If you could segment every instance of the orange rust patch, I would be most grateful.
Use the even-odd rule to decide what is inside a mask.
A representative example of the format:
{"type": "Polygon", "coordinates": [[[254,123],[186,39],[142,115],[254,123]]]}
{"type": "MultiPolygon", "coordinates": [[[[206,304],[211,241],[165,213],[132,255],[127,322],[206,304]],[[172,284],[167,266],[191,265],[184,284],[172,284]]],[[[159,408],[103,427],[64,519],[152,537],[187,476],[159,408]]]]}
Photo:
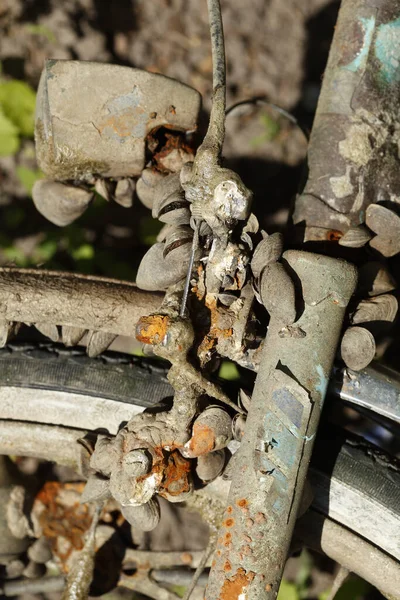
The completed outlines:
{"type": "Polygon", "coordinates": [[[172,166],[171,163],[171,155],[177,158],[183,154],[190,155],[194,155],[194,150],[190,145],[186,143],[185,137],[181,135],[173,133],[165,133],[166,142],[160,150],[153,155],[153,162],[157,169],[158,170],[165,173],[170,171],[172,166]]]}
{"type": "Polygon", "coordinates": [[[343,234],[341,231],[332,229],[328,231],[326,236],[329,241],[335,242],[339,241],[343,234]]]}
{"type": "Polygon", "coordinates": [[[232,527],[234,524],[234,520],[233,518],[229,518],[225,520],[223,524],[226,527],[232,527]]]}
{"type": "Polygon", "coordinates": [[[133,109],[129,109],[118,115],[113,114],[103,119],[96,128],[102,135],[107,129],[106,134],[111,135],[115,134],[121,138],[132,137],[132,132],[137,124],[138,120],[142,120],[144,113],[144,109],[140,107],[136,107],[133,109]]]}
{"type": "Polygon", "coordinates": [[[163,315],[152,315],[148,316],[144,316],[139,319],[136,330],[136,339],[142,343],[154,345],[162,342],[167,333],[168,325],[168,317],[163,315]]]}
{"type": "Polygon", "coordinates": [[[193,559],[193,555],[187,552],[185,552],[181,554],[181,560],[183,564],[189,565],[192,563],[193,559]]]}
{"type": "Polygon", "coordinates": [[[164,471],[164,479],[161,486],[160,495],[166,492],[171,496],[176,496],[189,491],[190,489],[190,461],[186,459],[177,451],[173,451],[168,458],[168,461],[164,471]]]}
{"type": "Polygon", "coordinates": [[[34,503],[34,511],[37,516],[44,535],[48,540],[53,551],[60,559],[62,567],[66,571],[66,562],[74,550],[80,550],[84,547],[85,536],[92,522],[92,515],[89,506],[85,504],[80,504],[78,495],[82,493],[85,483],[78,483],[47,482],[36,496],[34,503]],[[63,502],[62,492],[77,492],[77,501],[73,503],[63,502]],[[64,553],[58,549],[58,537],[64,538],[67,542],[64,546],[64,553]]]}
{"type": "Polygon", "coordinates": [[[269,592],[272,590],[272,586],[271,584],[267,584],[265,587],[265,589],[268,593],[269,592]]]}
{"type": "Polygon", "coordinates": [[[246,508],[248,505],[248,500],[244,498],[239,500],[235,503],[241,508],[246,508]]]}
{"type": "Polygon", "coordinates": [[[232,568],[231,564],[229,560],[226,560],[224,564],[224,568],[223,566],[225,572],[233,570],[232,569],[232,568]]]}
{"type": "Polygon", "coordinates": [[[233,511],[233,507],[230,505],[226,508],[226,512],[229,514],[231,514],[233,511]]]}
{"type": "Polygon", "coordinates": [[[245,593],[246,589],[254,578],[255,573],[251,572],[246,573],[246,572],[243,568],[239,568],[233,577],[225,579],[221,592],[219,600],[238,600],[241,594],[245,593]]]}
{"type": "Polygon", "coordinates": [[[224,537],[225,537],[225,540],[230,541],[232,537],[232,534],[229,532],[227,532],[224,537]]]}
{"type": "Polygon", "coordinates": [[[193,435],[189,445],[191,451],[193,456],[200,456],[206,454],[210,452],[214,449],[215,445],[215,433],[208,425],[200,423],[196,423],[193,428],[193,435]]]}

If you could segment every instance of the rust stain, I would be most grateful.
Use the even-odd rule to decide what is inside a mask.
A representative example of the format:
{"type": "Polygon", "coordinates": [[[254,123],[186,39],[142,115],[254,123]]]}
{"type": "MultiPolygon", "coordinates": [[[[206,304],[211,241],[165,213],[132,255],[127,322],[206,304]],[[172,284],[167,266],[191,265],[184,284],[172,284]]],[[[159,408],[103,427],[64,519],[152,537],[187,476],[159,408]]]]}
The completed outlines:
{"type": "Polygon", "coordinates": [[[239,500],[235,503],[241,508],[247,508],[248,504],[249,504],[247,499],[244,498],[239,500]]]}
{"type": "Polygon", "coordinates": [[[203,357],[209,355],[218,343],[218,340],[222,338],[227,339],[231,338],[233,335],[233,329],[230,327],[219,327],[221,315],[220,310],[217,305],[217,298],[212,294],[207,294],[205,298],[205,306],[210,310],[210,328],[208,332],[204,337],[198,348],[198,355],[203,357]]]}
{"type": "Polygon", "coordinates": [[[190,490],[190,474],[191,468],[190,461],[186,459],[177,451],[173,451],[168,457],[167,464],[164,470],[164,477],[159,494],[162,495],[166,492],[171,496],[177,496],[190,490]]]}
{"type": "Polygon", "coordinates": [[[272,586],[271,584],[267,584],[265,587],[265,590],[268,592],[272,591],[272,586]]]}
{"type": "Polygon", "coordinates": [[[226,512],[229,514],[231,514],[233,511],[233,507],[230,505],[226,508],[226,512]]]}
{"type": "Polygon", "coordinates": [[[192,554],[188,553],[189,552],[185,552],[181,554],[181,559],[182,563],[187,565],[191,565],[193,558],[192,554]]]}
{"type": "Polygon", "coordinates": [[[224,567],[223,568],[225,572],[233,570],[232,569],[232,568],[231,564],[229,560],[226,560],[224,564],[224,567]]]}
{"type": "Polygon", "coordinates": [[[148,316],[144,316],[139,319],[136,329],[136,339],[142,343],[154,345],[162,342],[166,335],[169,321],[167,316],[163,315],[152,315],[148,316]]]}
{"type": "Polygon", "coordinates": [[[343,235],[343,234],[341,231],[332,229],[328,231],[326,236],[327,240],[331,241],[332,242],[338,242],[343,235]]]}
{"type": "Polygon", "coordinates": [[[231,527],[233,526],[235,522],[233,518],[227,518],[223,523],[224,526],[227,527],[231,527]]]}
{"type": "Polygon", "coordinates": [[[215,438],[215,432],[207,425],[203,423],[195,423],[193,430],[193,434],[189,446],[193,457],[194,456],[200,456],[206,454],[210,452],[214,449],[216,441],[215,438]]]}
{"type": "MultiPolygon", "coordinates": [[[[166,141],[161,149],[154,153],[153,158],[153,163],[157,170],[164,173],[169,173],[174,165],[176,161],[182,162],[182,160],[188,160],[189,156],[194,156],[194,149],[191,145],[187,143],[183,135],[171,132],[165,134],[166,141]]],[[[150,134],[154,137],[154,131],[150,134]]]]}
{"type": "Polygon", "coordinates": [[[73,483],[47,482],[38,493],[34,502],[33,512],[37,515],[43,534],[47,538],[54,553],[59,559],[64,572],[67,572],[66,562],[74,550],[80,550],[84,547],[85,536],[92,522],[92,515],[89,506],[85,504],[80,504],[79,499],[84,487],[85,483],[73,483]],[[76,502],[66,502],[63,498],[63,492],[75,492],[77,497],[76,502]],[[59,549],[58,538],[63,538],[66,542],[63,546],[63,552],[59,549]]]}
{"type": "Polygon", "coordinates": [[[96,128],[97,128],[101,135],[103,134],[106,129],[111,130],[120,138],[125,138],[133,136],[139,120],[140,123],[145,112],[142,107],[135,107],[135,108],[126,110],[121,115],[111,115],[102,119],[96,128]]]}
{"type": "Polygon", "coordinates": [[[251,571],[247,572],[242,568],[239,568],[233,576],[228,579],[224,581],[220,595],[219,600],[239,600],[239,597],[244,600],[247,596],[246,592],[248,587],[254,578],[255,577],[255,573],[251,571]]]}

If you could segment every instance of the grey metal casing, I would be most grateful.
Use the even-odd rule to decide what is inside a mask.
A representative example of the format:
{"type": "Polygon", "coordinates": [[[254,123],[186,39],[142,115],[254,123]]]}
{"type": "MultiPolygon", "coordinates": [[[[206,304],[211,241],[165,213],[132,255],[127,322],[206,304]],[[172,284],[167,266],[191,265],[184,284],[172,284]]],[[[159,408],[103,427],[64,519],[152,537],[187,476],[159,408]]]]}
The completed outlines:
{"type": "Polygon", "coordinates": [[[40,80],[37,98],[35,132],[37,158],[40,167],[49,178],[57,180],[90,180],[93,176],[112,177],[134,177],[139,176],[145,165],[146,137],[152,130],[162,127],[180,131],[192,131],[196,129],[201,102],[201,96],[195,89],[162,75],[128,67],[91,62],[62,60],[47,60],[40,80]]]}

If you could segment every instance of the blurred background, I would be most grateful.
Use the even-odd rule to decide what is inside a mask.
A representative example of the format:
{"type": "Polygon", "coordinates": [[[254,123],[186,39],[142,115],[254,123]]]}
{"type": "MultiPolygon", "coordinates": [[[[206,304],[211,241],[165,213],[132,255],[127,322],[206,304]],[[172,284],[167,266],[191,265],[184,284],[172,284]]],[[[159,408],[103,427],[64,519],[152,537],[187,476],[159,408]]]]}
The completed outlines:
{"type": "MultiPolygon", "coordinates": [[[[63,230],[48,222],[36,211],[30,196],[33,183],[42,176],[36,164],[33,138],[35,94],[45,58],[91,60],[143,68],[173,77],[198,89],[204,98],[200,134],[205,131],[210,107],[212,69],[206,4],[205,0],[21,0],[0,0],[0,266],[40,267],[100,274],[134,281],[139,262],[147,247],[154,242],[160,225],[137,200],[130,210],[107,202],[99,196],[81,219],[63,230]]],[[[329,0],[222,0],[228,71],[228,105],[256,96],[261,96],[293,113],[306,127],[311,127],[340,2],[329,0]]],[[[264,228],[270,233],[284,226],[291,201],[298,186],[306,150],[306,141],[301,131],[281,115],[266,107],[233,112],[227,121],[227,134],[224,153],[227,164],[238,171],[247,185],[255,194],[255,210],[264,228]]],[[[337,567],[328,560],[304,552],[300,557],[289,561],[279,600],[327,599],[337,567]]],[[[335,599],[379,598],[379,594],[361,580],[350,578],[335,599]]]]}
{"type": "MultiPolygon", "coordinates": [[[[176,78],[198,89],[203,97],[202,131],[206,126],[210,104],[212,71],[206,2],[197,0],[64,0],[0,0],[0,216],[1,220],[0,265],[34,266],[46,264],[46,268],[60,268],[133,279],[145,246],[154,241],[159,225],[137,201],[132,209],[126,210],[113,203],[108,205],[99,197],[81,220],[69,227],[62,229],[48,223],[36,211],[29,196],[33,183],[41,174],[36,165],[33,138],[33,116],[36,90],[45,58],[90,60],[139,67],[176,78]]],[[[311,125],[339,5],[338,1],[320,0],[226,0],[222,2],[228,67],[228,105],[255,96],[266,96],[268,100],[292,112],[307,125],[311,125]]],[[[224,153],[229,166],[235,168],[255,194],[255,208],[267,230],[276,229],[284,224],[289,203],[296,190],[306,149],[306,141],[301,131],[273,110],[248,108],[244,111],[234,111],[227,121],[227,135],[224,153]]]]}

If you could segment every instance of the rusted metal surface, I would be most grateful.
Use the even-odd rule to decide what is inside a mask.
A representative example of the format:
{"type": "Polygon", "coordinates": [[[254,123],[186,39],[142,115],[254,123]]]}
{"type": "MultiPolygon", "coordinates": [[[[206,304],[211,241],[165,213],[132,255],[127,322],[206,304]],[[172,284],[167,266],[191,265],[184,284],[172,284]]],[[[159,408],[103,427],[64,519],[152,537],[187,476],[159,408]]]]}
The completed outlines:
{"type": "Polygon", "coordinates": [[[160,343],[163,341],[167,333],[168,327],[168,317],[165,315],[151,315],[149,316],[144,316],[139,319],[136,329],[136,339],[142,343],[152,345],[160,343]]]}
{"type": "Polygon", "coordinates": [[[218,540],[214,566],[211,570],[206,596],[208,600],[226,598],[238,600],[255,600],[276,598],[303,489],[307,469],[347,304],[356,286],[356,269],[348,263],[304,252],[288,251],[283,256],[284,263],[298,279],[297,297],[298,317],[293,327],[302,330],[305,335],[281,335],[282,325],[278,318],[272,317],[262,354],[258,376],[249,409],[245,433],[236,457],[228,505],[218,540]],[[235,580],[240,568],[240,578],[235,580]]]}
{"type": "Polygon", "coordinates": [[[52,550],[64,572],[68,572],[71,556],[75,550],[81,550],[84,546],[85,536],[91,525],[93,514],[93,507],[86,504],[80,504],[80,497],[84,487],[84,483],[73,483],[47,482],[35,497],[32,514],[37,530],[48,539],[52,550]]]}
{"type": "Polygon", "coordinates": [[[145,165],[147,136],[152,131],[164,127],[179,131],[192,131],[196,129],[201,97],[196,90],[165,76],[128,67],[89,62],[58,60],[47,60],[39,85],[36,115],[36,148],[39,165],[48,177],[58,180],[92,180],[94,176],[109,177],[126,177],[139,176],[145,165]]]}

